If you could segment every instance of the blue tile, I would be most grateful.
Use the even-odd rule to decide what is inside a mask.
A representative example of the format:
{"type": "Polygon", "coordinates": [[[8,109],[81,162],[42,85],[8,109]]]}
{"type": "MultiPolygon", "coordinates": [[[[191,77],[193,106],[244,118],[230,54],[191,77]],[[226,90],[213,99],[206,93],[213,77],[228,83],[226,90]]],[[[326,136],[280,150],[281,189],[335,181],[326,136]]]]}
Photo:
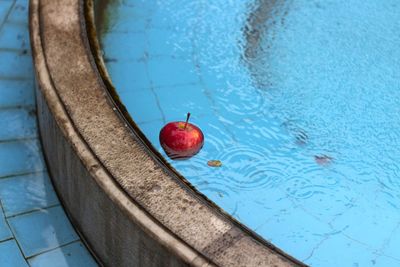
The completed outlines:
{"type": "Polygon", "coordinates": [[[159,141],[159,133],[162,128],[164,125],[163,121],[161,120],[157,120],[151,122],[141,123],[139,126],[141,130],[157,150],[161,149],[161,147],[159,141]]]}
{"type": "Polygon", "coordinates": [[[114,60],[123,61],[128,61],[141,59],[145,57],[146,55],[147,42],[145,33],[136,33],[132,34],[120,33],[110,33],[104,36],[103,45],[103,49],[105,52],[104,57],[114,60]]]}
{"type": "MultiPolygon", "coordinates": [[[[176,37],[173,32],[167,29],[149,29],[146,33],[148,37],[148,43],[149,49],[148,47],[148,52],[150,56],[155,55],[163,55],[173,57],[179,57],[184,58],[190,55],[191,50],[186,47],[182,47],[182,44],[176,44],[176,37]]],[[[193,46],[189,42],[190,48],[193,46]]]]}
{"type": "Polygon", "coordinates": [[[36,117],[36,113],[34,110],[24,109],[11,109],[1,110],[0,108],[0,129],[2,129],[0,132],[0,141],[17,139],[28,138],[32,138],[37,137],[36,117]]]}
{"type": "Polygon", "coordinates": [[[15,236],[18,241],[25,256],[28,257],[50,250],[77,240],[78,238],[66,216],[61,206],[57,206],[49,209],[37,211],[31,213],[25,214],[10,218],[8,220],[15,236]]]}
{"type": "MultiPolygon", "coordinates": [[[[12,237],[12,235],[7,223],[6,223],[5,219],[1,206],[0,207],[0,242],[4,240],[8,239],[12,237]]],[[[1,197],[0,199],[1,201],[1,197]]]]}
{"type": "Polygon", "coordinates": [[[125,1],[114,6],[112,14],[108,21],[107,30],[111,32],[143,32],[146,28],[153,3],[148,1],[125,1]]]}
{"type": "Polygon", "coordinates": [[[28,19],[28,15],[29,7],[28,9],[29,3],[29,1],[27,0],[17,0],[8,18],[8,21],[13,22],[23,23],[27,24],[28,19]]]}
{"type": "Polygon", "coordinates": [[[35,102],[34,93],[34,88],[33,81],[29,81],[7,80],[0,80],[0,107],[24,106],[34,106],[35,102]]]}
{"type": "Polygon", "coordinates": [[[0,1],[0,25],[4,22],[9,11],[12,5],[12,1],[0,1]]]}
{"type": "Polygon", "coordinates": [[[59,204],[58,200],[47,174],[43,172],[45,165],[37,137],[33,75],[33,68],[29,48],[29,34],[27,25],[29,0],[8,1],[0,0],[0,61],[7,64],[0,64],[0,129],[4,129],[0,133],[0,202],[0,225],[0,266],[11,267],[28,266],[15,239],[9,240],[15,234],[27,257],[51,250],[50,254],[46,253],[32,259],[32,264],[52,266],[57,262],[61,266],[96,266],[91,256],[80,243],[74,243],[57,250],[57,247],[79,240],[77,236],[60,206],[44,209],[59,204]],[[64,261],[59,255],[58,251],[65,255],[64,261]],[[15,175],[36,172],[29,175],[16,176],[15,175]],[[7,21],[3,24],[9,10],[10,12],[7,21]],[[6,224],[7,219],[12,229],[6,224]],[[15,141],[21,138],[25,140],[15,141]]]}
{"type": "Polygon", "coordinates": [[[107,63],[107,69],[111,77],[114,86],[119,93],[125,92],[129,92],[140,89],[147,89],[151,87],[151,83],[150,82],[147,73],[146,64],[142,61],[133,61],[131,62],[111,62],[107,63]]]}
{"type": "MultiPolygon", "coordinates": [[[[361,267],[368,266],[375,266],[375,259],[380,255],[376,253],[378,252],[372,250],[360,243],[346,238],[346,237],[340,234],[338,234],[329,237],[329,238],[318,245],[315,249],[313,254],[309,258],[304,261],[311,266],[322,266],[326,267],[351,266],[361,267]]],[[[392,266],[390,265],[378,265],[381,266],[392,266]]]]}
{"type": "MultiPolygon", "coordinates": [[[[389,238],[390,238],[383,251],[385,255],[392,257],[394,257],[400,260],[400,256],[399,252],[400,246],[400,228],[398,228],[392,233],[391,234],[389,238]]],[[[385,265],[388,266],[390,265],[385,265]]]]}
{"type": "Polygon", "coordinates": [[[28,267],[28,265],[24,259],[15,241],[16,240],[11,240],[0,243],[0,266],[9,267],[28,267]]]}
{"type": "MultiPolygon", "coordinates": [[[[276,214],[257,230],[258,233],[269,240],[278,247],[284,248],[286,252],[295,257],[302,260],[307,258],[319,244],[323,240],[334,232],[327,224],[319,221],[302,210],[298,208],[290,208],[291,204],[288,204],[287,210],[276,214]]],[[[246,223],[247,218],[245,216],[242,220],[246,223]]],[[[258,212],[253,209],[253,213],[258,212]]],[[[315,265],[319,267],[324,265],[315,265]]],[[[250,227],[254,227],[251,224],[250,227]]]]}
{"type": "Polygon", "coordinates": [[[400,258],[398,255],[397,258],[394,258],[382,256],[380,257],[378,257],[375,261],[374,259],[373,265],[377,266],[388,267],[400,267],[400,258]]]}
{"type": "Polygon", "coordinates": [[[200,84],[198,85],[191,85],[174,87],[160,88],[156,88],[156,94],[158,95],[160,104],[163,111],[168,121],[185,120],[187,112],[189,112],[198,117],[204,115],[212,115],[213,113],[212,109],[210,108],[211,102],[204,93],[200,84]]]}
{"type": "Polygon", "coordinates": [[[33,68],[32,59],[30,55],[22,55],[16,52],[0,51],[0,57],[3,62],[7,62],[7,64],[0,64],[0,77],[10,77],[15,78],[19,77],[28,78],[33,78],[33,68]]]}
{"type": "Polygon", "coordinates": [[[208,66],[208,62],[206,62],[202,64],[199,64],[199,68],[201,73],[201,76],[202,80],[207,87],[208,88],[213,91],[217,91],[218,89],[222,91],[227,91],[228,87],[229,89],[229,84],[230,80],[223,71],[219,70],[220,69],[210,68],[213,66],[208,66]]]}
{"type": "MultiPolygon", "coordinates": [[[[238,209],[238,214],[243,214],[243,219],[248,218],[249,220],[249,225],[252,225],[257,232],[264,232],[265,236],[271,239],[275,236],[272,232],[281,218],[282,225],[290,223],[290,214],[298,215],[299,214],[303,215],[303,211],[297,211],[290,199],[290,198],[278,190],[257,190],[257,189],[251,191],[249,187],[236,193],[245,199],[243,206],[240,202],[238,209]],[[251,207],[251,202],[255,203],[255,207],[251,207]],[[257,213],[259,210],[263,210],[262,214],[257,213]]],[[[308,215],[307,217],[308,221],[314,221],[308,215]]],[[[320,223],[316,224],[321,227],[320,223]]]]}
{"type": "Polygon", "coordinates": [[[40,148],[38,140],[23,140],[12,142],[0,143],[0,177],[22,174],[33,172],[41,171],[45,169],[45,167],[40,148]]]}
{"type": "Polygon", "coordinates": [[[148,61],[148,71],[150,79],[152,83],[155,87],[173,87],[176,85],[188,84],[193,83],[199,83],[199,78],[194,63],[189,60],[177,59],[170,57],[160,57],[162,58],[153,59],[148,61]]]}
{"type": "Polygon", "coordinates": [[[336,229],[343,229],[344,232],[353,239],[366,244],[375,249],[379,249],[385,244],[385,239],[389,238],[400,220],[400,215],[397,209],[379,206],[379,201],[371,202],[370,195],[364,195],[363,197],[358,199],[353,203],[353,207],[349,209],[334,221],[332,224],[336,229]],[[368,220],[364,219],[368,217],[368,220]],[[356,223],[361,222],[363,223],[356,223]]]}
{"type": "Polygon", "coordinates": [[[279,126],[279,121],[268,118],[263,118],[261,119],[252,120],[248,119],[244,119],[233,123],[234,124],[227,123],[230,131],[241,144],[251,146],[249,147],[256,146],[261,147],[266,150],[275,150],[283,146],[287,143],[291,141],[287,136],[286,132],[279,126]]]}
{"type": "MultiPolygon", "coordinates": [[[[151,12],[150,21],[150,28],[153,29],[163,29],[172,28],[176,27],[176,20],[169,18],[166,15],[166,10],[161,8],[159,8],[154,10],[151,12]]],[[[170,10],[174,10],[173,12],[177,12],[175,10],[182,10],[182,2],[170,2],[170,10]]],[[[176,13],[173,14],[176,16],[176,13]]]]}
{"type": "Polygon", "coordinates": [[[133,119],[134,120],[139,123],[144,122],[158,120],[162,119],[162,114],[161,116],[160,110],[157,104],[157,100],[152,91],[150,90],[145,90],[141,91],[135,91],[125,92],[120,94],[122,100],[133,119]]]}
{"type": "Polygon", "coordinates": [[[236,122],[243,119],[251,119],[253,120],[262,119],[261,115],[263,110],[267,109],[266,100],[266,96],[264,96],[260,93],[256,91],[257,89],[251,87],[246,85],[241,85],[242,88],[235,87],[231,84],[229,88],[215,88],[209,89],[212,96],[215,102],[215,107],[220,114],[229,114],[229,116],[225,116],[231,121],[236,122]],[[254,91],[247,94],[242,93],[245,91],[254,91]]]}
{"type": "Polygon", "coordinates": [[[17,214],[37,209],[45,208],[59,203],[49,178],[46,172],[39,173],[21,176],[17,176],[8,178],[0,179],[0,198],[2,201],[5,214],[8,217],[17,214]]]}
{"type": "MultiPolygon", "coordinates": [[[[336,183],[337,187],[326,189],[323,195],[317,192],[308,196],[307,198],[303,198],[298,200],[303,206],[307,207],[307,211],[317,217],[321,220],[327,223],[331,222],[335,220],[341,221],[345,218],[349,219],[346,213],[351,207],[356,196],[353,190],[344,185],[343,181],[346,178],[333,174],[324,174],[324,169],[318,174],[310,174],[309,178],[315,188],[321,187],[328,184],[332,184],[336,183]],[[338,199],[333,206],[331,200],[336,197],[338,199]],[[344,216],[343,219],[339,217],[344,216]]],[[[289,184],[286,188],[292,187],[292,192],[296,190],[294,184],[289,184]]],[[[301,178],[295,182],[301,182],[301,178]]],[[[341,227],[345,227],[343,224],[341,227]]],[[[338,229],[343,229],[339,227],[338,229]]]]}
{"type": "Polygon", "coordinates": [[[76,242],[57,249],[44,253],[29,259],[29,263],[31,267],[61,267],[78,266],[93,267],[98,266],[97,264],[84,246],[81,242],[76,242]]]}
{"type": "MultiPolygon", "coordinates": [[[[143,32],[146,28],[146,24],[147,26],[148,22],[147,18],[142,16],[138,17],[131,16],[131,17],[123,20],[117,19],[119,20],[110,20],[106,28],[107,33],[108,32],[118,32],[125,33],[127,32],[132,33],[143,32]]],[[[113,13],[117,15],[117,12],[113,13]]]]}
{"type": "Polygon", "coordinates": [[[15,24],[5,23],[1,30],[0,31],[0,49],[4,48],[13,49],[18,49],[22,50],[25,49],[29,49],[29,32],[27,26],[28,25],[15,24]]]}
{"type": "Polygon", "coordinates": [[[146,18],[150,16],[153,11],[155,7],[154,2],[143,0],[131,0],[127,1],[124,1],[115,7],[114,12],[118,14],[118,18],[120,18],[120,20],[129,20],[133,21],[137,20],[141,18],[146,18]]]}

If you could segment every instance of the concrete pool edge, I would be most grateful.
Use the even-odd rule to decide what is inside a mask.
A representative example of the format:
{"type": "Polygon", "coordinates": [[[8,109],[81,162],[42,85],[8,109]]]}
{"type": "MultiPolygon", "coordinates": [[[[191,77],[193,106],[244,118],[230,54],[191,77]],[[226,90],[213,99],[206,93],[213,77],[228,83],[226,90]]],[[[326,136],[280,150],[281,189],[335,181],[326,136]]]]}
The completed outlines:
{"type": "Polygon", "coordinates": [[[105,265],[126,266],[214,266],[302,266],[299,262],[266,243],[261,242],[195,193],[189,186],[175,177],[142,142],[138,135],[131,132],[117,113],[108,97],[104,83],[98,71],[89,47],[82,0],[32,0],[30,25],[32,46],[38,85],[37,91],[39,123],[44,150],[54,184],[76,228],[82,233],[91,249],[105,265]]]}

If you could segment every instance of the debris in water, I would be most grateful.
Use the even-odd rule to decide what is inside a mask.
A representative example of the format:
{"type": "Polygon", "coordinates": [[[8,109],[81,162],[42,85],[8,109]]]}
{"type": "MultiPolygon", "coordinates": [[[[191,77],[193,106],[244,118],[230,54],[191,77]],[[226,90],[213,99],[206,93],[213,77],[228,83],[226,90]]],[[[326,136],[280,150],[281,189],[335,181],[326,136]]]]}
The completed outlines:
{"type": "Polygon", "coordinates": [[[219,160],[209,160],[207,163],[208,166],[213,167],[220,167],[222,166],[222,162],[219,160]]]}
{"type": "Polygon", "coordinates": [[[323,155],[325,154],[321,155],[315,155],[314,158],[317,164],[322,165],[320,166],[325,166],[330,164],[331,162],[332,164],[333,158],[327,155],[323,155]]]}

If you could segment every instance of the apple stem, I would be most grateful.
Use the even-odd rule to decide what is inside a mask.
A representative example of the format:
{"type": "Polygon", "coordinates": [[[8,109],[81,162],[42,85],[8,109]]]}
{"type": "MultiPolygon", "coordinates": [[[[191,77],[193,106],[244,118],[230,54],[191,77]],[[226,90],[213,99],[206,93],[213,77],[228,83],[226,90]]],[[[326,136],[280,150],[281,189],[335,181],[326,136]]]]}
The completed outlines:
{"type": "Polygon", "coordinates": [[[191,114],[189,113],[187,113],[187,116],[184,128],[185,130],[186,128],[191,114]]]}

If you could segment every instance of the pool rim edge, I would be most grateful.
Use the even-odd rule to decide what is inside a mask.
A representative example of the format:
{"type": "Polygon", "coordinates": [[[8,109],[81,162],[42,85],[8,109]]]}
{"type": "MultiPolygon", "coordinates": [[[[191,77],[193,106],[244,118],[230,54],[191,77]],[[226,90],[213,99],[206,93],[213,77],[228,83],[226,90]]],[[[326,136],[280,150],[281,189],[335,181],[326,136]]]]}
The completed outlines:
{"type": "MultiPolygon", "coordinates": [[[[139,225],[143,232],[158,242],[175,257],[192,266],[226,265],[222,262],[213,263],[214,259],[205,256],[204,251],[200,251],[162,223],[139,204],[123,187],[111,173],[99,156],[93,150],[84,132],[78,130],[81,126],[73,117],[70,106],[72,102],[66,103],[65,98],[71,97],[60,91],[56,79],[52,75],[51,65],[48,61],[53,60],[46,57],[47,50],[51,44],[43,34],[43,27],[54,31],[61,26],[70,27],[57,20],[58,25],[53,25],[49,23],[55,20],[55,14],[46,14],[40,11],[43,7],[55,12],[69,4],[78,7],[74,10],[77,21],[71,18],[72,22],[79,23],[79,32],[74,33],[82,41],[79,45],[86,54],[81,58],[78,52],[74,55],[77,61],[82,60],[86,57],[93,60],[93,52],[90,48],[86,24],[90,24],[84,11],[86,5],[90,5],[91,1],[77,0],[62,1],[58,0],[31,0],[30,20],[31,42],[39,93],[38,98],[44,97],[42,101],[48,107],[51,114],[45,115],[38,113],[42,140],[48,143],[52,138],[59,139],[65,139],[66,143],[70,144],[77,160],[81,162],[90,176],[103,191],[114,207],[121,209],[122,213],[139,225]],[[62,135],[57,137],[46,135],[46,121],[45,116],[53,116],[62,135]]],[[[276,248],[267,242],[263,242],[259,237],[225,214],[215,205],[208,204],[198,192],[189,187],[182,176],[180,188],[190,193],[196,203],[202,200],[205,209],[210,210],[210,214],[230,227],[233,232],[242,239],[248,239],[257,253],[269,252],[281,262],[286,262],[290,265],[306,266],[300,262],[276,248]]],[[[63,181],[54,181],[60,179],[52,175],[52,179],[67,210],[73,220],[75,226],[84,237],[86,232],[77,215],[83,213],[74,209],[68,205],[74,197],[64,192],[63,181]]],[[[108,104],[109,111],[115,108],[106,94],[107,90],[104,86],[104,76],[99,75],[98,69],[90,61],[91,71],[99,83],[103,85],[95,89],[100,91],[104,98],[103,102],[108,104]]],[[[63,151],[49,151],[52,146],[44,145],[44,152],[47,157],[51,174],[56,173],[65,168],[48,156],[54,153],[68,153],[63,151]]],[[[123,127],[119,130],[132,137],[133,141],[139,143],[146,139],[139,129],[135,129],[136,139],[127,127],[123,127]]],[[[158,166],[164,159],[155,160],[161,155],[149,150],[148,145],[141,143],[142,149],[146,147],[147,158],[152,158],[158,166]]],[[[98,257],[106,263],[111,260],[103,260],[104,255],[99,255],[91,245],[97,241],[88,236],[87,242],[98,257]]],[[[174,169],[164,170],[159,169],[160,175],[171,176],[171,172],[175,173],[174,169]]],[[[71,66],[63,66],[58,70],[71,71],[71,66]]],[[[63,44],[61,39],[56,50],[71,44],[63,44]]],[[[121,127],[125,124],[119,114],[114,114],[120,121],[121,127]]],[[[222,242],[227,240],[224,234],[229,234],[227,230],[221,237],[222,242]]],[[[176,183],[176,177],[167,177],[176,183]]],[[[62,19],[65,14],[56,14],[62,19]]],[[[77,70],[78,75],[85,75],[77,70]]],[[[71,173],[75,170],[64,170],[71,173]]],[[[158,167],[165,169],[166,165],[158,167]]],[[[111,145],[103,143],[99,145],[111,145]]],[[[64,17],[65,22],[69,20],[64,17]]],[[[40,110],[44,112],[43,106],[40,110]]]]}

